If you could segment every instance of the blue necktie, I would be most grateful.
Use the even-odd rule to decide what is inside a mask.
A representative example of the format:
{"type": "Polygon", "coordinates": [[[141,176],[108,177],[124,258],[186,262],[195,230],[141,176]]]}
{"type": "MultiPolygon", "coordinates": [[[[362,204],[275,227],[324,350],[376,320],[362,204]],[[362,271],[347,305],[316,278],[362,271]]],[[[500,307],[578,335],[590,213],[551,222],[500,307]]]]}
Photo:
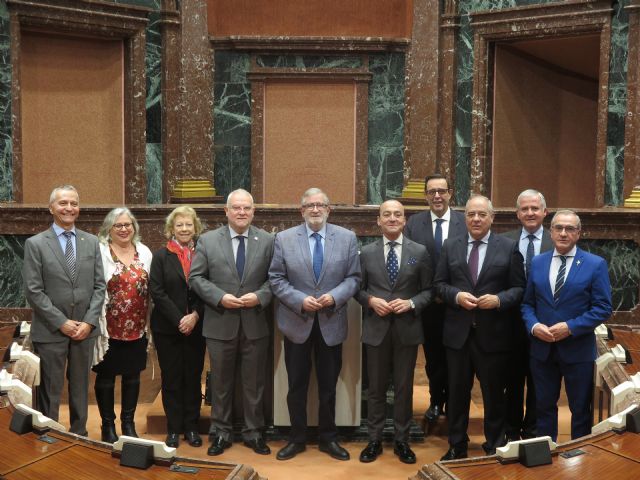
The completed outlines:
{"type": "Polygon", "coordinates": [[[533,241],[536,237],[532,234],[530,234],[526,237],[530,240],[529,241],[526,252],[526,259],[525,263],[526,269],[526,274],[528,278],[532,261],[532,260],[535,254],[534,245],[533,241]]]}
{"type": "Polygon", "coordinates": [[[323,250],[321,240],[322,238],[318,232],[312,234],[312,236],[315,240],[315,244],[312,262],[313,262],[313,268],[314,274],[316,281],[318,280],[322,269],[323,259],[323,250]]]}
{"type": "Polygon", "coordinates": [[[567,257],[559,254],[558,258],[560,259],[561,263],[556,279],[554,291],[554,301],[558,300],[560,293],[565,281],[566,267],[566,261],[567,257]]]}
{"type": "Polygon", "coordinates": [[[394,248],[398,243],[394,241],[388,242],[389,250],[387,257],[386,267],[391,285],[395,284],[398,274],[398,258],[394,248]]]}
{"type": "Polygon", "coordinates": [[[76,262],[72,239],[74,233],[67,231],[62,234],[66,237],[65,256],[67,265],[72,279],[75,280],[76,272],[76,262]]]}
{"type": "Polygon", "coordinates": [[[238,247],[236,254],[236,266],[239,278],[242,279],[243,275],[244,268],[245,262],[245,249],[244,236],[239,235],[235,238],[237,238],[239,242],[238,247]]]}
{"type": "Polygon", "coordinates": [[[435,219],[436,225],[434,238],[435,248],[435,257],[436,263],[439,258],[443,241],[442,223],[445,221],[442,219],[435,219]]]}

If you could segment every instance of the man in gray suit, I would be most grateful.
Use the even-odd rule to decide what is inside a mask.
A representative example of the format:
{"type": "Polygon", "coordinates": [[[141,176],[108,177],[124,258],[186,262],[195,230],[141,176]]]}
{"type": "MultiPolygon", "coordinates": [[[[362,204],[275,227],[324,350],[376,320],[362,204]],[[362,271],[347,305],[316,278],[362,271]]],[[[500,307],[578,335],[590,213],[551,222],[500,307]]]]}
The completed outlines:
{"type": "MultiPolygon", "coordinates": [[[[506,386],[507,412],[506,421],[506,429],[507,441],[523,439],[536,437],[536,402],[534,385],[529,366],[529,335],[520,313],[520,308],[514,309],[515,323],[514,341],[509,362],[510,371],[506,386]],[[526,384],[526,403],[524,396],[525,382],[526,384]],[[522,407],[526,404],[526,410],[522,407]]],[[[534,256],[554,248],[549,231],[543,227],[543,221],[547,214],[546,202],[544,196],[537,190],[529,189],[520,193],[516,202],[516,215],[523,227],[504,233],[504,236],[518,242],[519,250],[524,260],[525,272],[527,276],[534,256]]]]}
{"type": "Polygon", "coordinates": [[[394,423],[395,431],[394,452],[403,463],[416,463],[416,456],[409,446],[408,439],[412,416],[413,379],[418,346],[424,341],[421,313],[431,300],[431,263],[425,247],[403,236],[402,232],[406,222],[403,205],[398,200],[389,200],[381,204],[377,221],[383,236],[375,242],[364,247],[360,255],[362,274],[361,288],[356,297],[364,309],[362,340],[366,347],[369,384],[368,391],[368,423],[369,443],[360,455],[360,461],[366,463],[374,461],[382,452],[382,436],[386,415],[386,395],[390,372],[392,369],[394,390],[394,423]]]}
{"type": "Polygon", "coordinates": [[[59,406],[65,375],[65,365],[68,385],[70,416],[70,432],[87,436],[89,375],[99,319],[105,295],[105,282],[97,237],[74,227],[79,213],[79,194],[73,186],[66,185],[54,189],[50,195],[49,210],[54,220],[52,227],[26,240],[24,253],[23,276],[27,301],[33,310],[31,334],[35,352],[39,355],[41,368],[41,383],[37,391],[37,407],[45,415],[57,421],[59,417],[59,406]]]}
{"type": "Polygon", "coordinates": [[[272,297],[267,275],[273,251],[273,235],[251,225],[255,211],[252,195],[245,190],[239,189],[229,193],[225,210],[229,224],[202,235],[198,243],[189,278],[190,285],[205,304],[203,331],[210,357],[211,369],[212,416],[210,434],[214,437],[207,453],[214,456],[222,454],[232,444],[232,405],[235,377],[238,372],[242,379],[244,422],[243,436],[244,444],[259,454],[268,455],[270,450],[262,435],[264,424],[263,400],[265,385],[269,333],[266,312],[272,297]],[[240,372],[235,371],[238,359],[240,360],[240,372]]]}
{"type": "Polygon", "coordinates": [[[306,406],[312,354],[315,359],[319,398],[319,449],[338,460],[349,460],[349,453],[338,444],[335,417],[336,385],[342,364],[342,342],[347,338],[347,302],[358,290],[360,282],[360,267],[356,235],[352,232],[327,222],[330,210],[328,196],[318,188],[312,188],[303,193],[301,210],[305,223],[277,234],[269,276],[273,292],[279,300],[276,314],[278,326],[284,335],[285,364],[288,376],[288,389],[287,402],[291,423],[289,443],[277,453],[278,460],[288,460],[306,449],[307,423],[306,406]]]}

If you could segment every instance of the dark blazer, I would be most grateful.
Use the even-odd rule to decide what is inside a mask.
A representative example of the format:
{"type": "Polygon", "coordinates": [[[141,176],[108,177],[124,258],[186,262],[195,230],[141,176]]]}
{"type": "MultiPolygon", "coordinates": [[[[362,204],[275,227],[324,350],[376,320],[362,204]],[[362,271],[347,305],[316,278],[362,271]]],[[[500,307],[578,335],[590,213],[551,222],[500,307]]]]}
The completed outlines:
{"type": "MultiPolygon", "coordinates": [[[[553,249],[554,247],[550,234],[549,230],[547,228],[543,228],[543,234],[542,236],[540,254],[553,249]]],[[[504,237],[509,238],[515,241],[519,245],[520,238],[522,234],[522,227],[514,230],[509,231],[502,234],[504,237]]]]}
{"type": "MultiPolygon", "coordinates": [[[[594,332],[595,327],[608,320],[612,312],[610,281],[606,261],[602,258],[584,251],[579,247],[557,301],[553,301],[553,294],[549,280],[549,272],[553,255],[552,251],[534,257],[521,309],[528,333],[537,322],[549,326],[566,321],[571,332],[570,336],[554,344],[561,360],[567,363],[588,362],[596,359],[596,348],[594,332]]],[[[541,361],[547,360],[551,344],[531,336],[530,355],[541,361]]]]}
{"type": "Polygon", "coordinates": [[[380,345],[390,327],[394,329],[403,345],[417,345],[423,343],[424,337],[421,319],[421,313],[431,300],[432,294],[431,286],[432,272],[430,259],[425,247],[409,239],[405,236],[403,240],[399,272],[394,286],[390,284],[384,256],[384,242],[383,237],[362,248],[360,255],[362,275],[361,288],[355,297],[364,308],[364,317],[362,331],[362,343],[376,346],[380,345]],[[391,300],[396,298],[411,299],[415,305],[415,310],[396,315],[392,314],[380,317],[367,305],[370,296],[391,300]]]}
{"type": "Polygon", "coordinates": [[[238,275],[234,258],[229,227],[225,225],[213,231],[208,232],[201,236],[198,243],[195,257],[192,263],[189,282],[191,287],[205,303],[203,334],[206,338],[221,340],[230,340],[236,337],[241,326],[246,337],[252,341],[269,335],[267,320],[267,307],[271,303],[272,295],[268,279],[268,271],[273,252],[274,236],[261,229],[250,226],[248,233],[246,260],[242,279],[238,275]],[[260,304],[252,308],[226,309],[219,303],[225,294],[229,293],[238,297],[251,292],[256,293],[260,304]]]}
{"type": "Polygon", "coordinates": [[[525,283],[523,260],[514,241],[492,233],[489,237],[485,258],[475,287],[472,282],[467,261],[467,252],[468,236],[449,238],[444,242],[434,281],[438,293],[446,305],[443,342],[449,348],[460,349],[466,341],[473,323],[476,323],[476,333],[479,344],[486,352],[510,351],[513,330],[513,316],[509,310],[519,304],[523,294],[525,283]],[[477,297],[487,294],[497,295],[500,301],[500,308],[487,310],[477,309],[469,311],[456,304],[456,294],[466,291],[477,297]]]}
{"type": "MultiPolygon", "coordinates": [[[[418,243],[426,246],[431,261],[432,271],[436,270],[437,258],[435,252],[435,246],[430,209],[413,215],[409,219],[405,228],[405,236],[418,243]]],[[[464,214],[460,212],[450,209],[451,214],[448,234],[448,238],[453,238],[467,234],[467,229],[464,214]]]]}
{"type": "Polygon", "coordinates": [[[154,306],[151,316],[151,331],[166,334],[180,334],[178,327],[180,321],[185,315],[194,311],[198,311],[199,319],[194,328],[192,335],[202,335],[202,326],[204,318],[204,304],[189,286],[177,255],[164,247],[154,253],[151,265],[149,287],[154,306]]]}

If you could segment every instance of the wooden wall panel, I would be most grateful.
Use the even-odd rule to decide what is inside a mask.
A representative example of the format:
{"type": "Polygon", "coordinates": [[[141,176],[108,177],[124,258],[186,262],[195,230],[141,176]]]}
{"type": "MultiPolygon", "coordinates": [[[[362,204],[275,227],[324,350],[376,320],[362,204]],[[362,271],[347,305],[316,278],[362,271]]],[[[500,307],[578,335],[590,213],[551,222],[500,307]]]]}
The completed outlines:
{"type": "Polygon", "coordinates": [[[321,36],[336,37],[343,36],[362,37],[411,38],[413,0],[268,0],[208,0],[208,16],[209,34],[216,37],[222,37],[234,35],[245,36],[321,36]]]}
{"type": "Polygon", "coordinates": [[[61,36],[23,31],[21,39],[20,64],[23,161],[23,202],[28,203],[47,203],[49,194],[53,187],[62,184],[73,184],[78,188],[83,204],[123,203],[124,199],[124,167],[123,124],[124,120],[123,75],[123,40],[108,40],[61,36]]]}

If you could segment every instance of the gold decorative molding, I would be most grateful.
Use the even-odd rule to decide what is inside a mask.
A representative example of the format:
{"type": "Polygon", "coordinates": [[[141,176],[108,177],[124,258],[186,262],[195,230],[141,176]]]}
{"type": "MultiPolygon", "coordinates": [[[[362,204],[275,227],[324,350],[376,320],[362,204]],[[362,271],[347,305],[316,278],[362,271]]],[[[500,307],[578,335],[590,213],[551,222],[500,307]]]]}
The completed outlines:
{"type": "Polygon", "coordinates": [[[204,179],[181,179],[176,182],[172,194],[172,198],[182,199],[201,198],[212,197],[216,196],[216,192],[210,180],[204,179]]]}
{"type": "Polygon", "coordinates": [[[402,193],[401,198],[407,198],[424,200],[425,196],[425,182],[423,178],[422,180],[416,179],[410,179],[407,184],[403,189],[402,193]]]}
{"type": "Polygon", "coordinates": [[[632,191],[629,197],[624,202],[624,207],[627,208],[640,208],[640,186],[635,186],[632,191]]]}

